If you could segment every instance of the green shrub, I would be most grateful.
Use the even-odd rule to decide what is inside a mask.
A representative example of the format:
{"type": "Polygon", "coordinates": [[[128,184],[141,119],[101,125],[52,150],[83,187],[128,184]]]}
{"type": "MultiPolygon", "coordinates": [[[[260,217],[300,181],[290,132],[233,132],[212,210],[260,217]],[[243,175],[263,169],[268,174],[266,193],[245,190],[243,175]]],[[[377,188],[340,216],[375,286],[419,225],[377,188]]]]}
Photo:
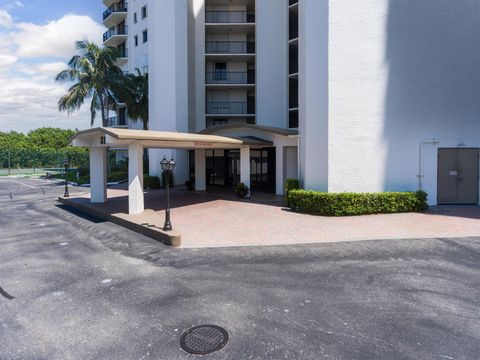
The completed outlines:
{"type": "Polygon", "coordinates": [[[243,183],[239,183],[241,184],[236,185],[235,189],[235,193],[236,193],[238,197],[243,198],[247,197],[249,193],[249,188],[243,183]]]}
{"type": "Polygon", "coordinates": [[[289,191],[288,200],[292,211],[317,215],[332,216],[347,216],[371,214],[413,212],[424,211],[428,208],[427,201],[427,195],[424,191],[410,192],[361,193],[327,193],[314,191],[296,190],[289,191]]]}
{"type": "Polygon", "coordinates": [[[115,157],[115,153],[113,151],[112,153],[114,156],[110,166],[110,171],[113,173],[128,173],[128,159],[120,160],[117,162],[115,157]]]}
{"type": "Polygon", "coordinates": [[[126,172],[111,172],[107,177],[107,181],[110,182],[120,182],[128,180],[128,173],[126,172]]]}
{"type": "Polygon", "coordinates": [[[159,189],[160,187],[160,179],[156,176],[152,176],[144,175],[144,189],[159,189]]]}
{"type": "Polygon", "coordinates": [[[285,198],[287,202],[287,206],[289,206],[288,195],[291,190],[296,190],[300,189],[300,184],[298,179],[288,178],[285,183],[285,198]]]}
{"type": "MultiPolygon", "coordinates": [[[[88,184],[90,183],[90,179],[89,175],[84,176],[80,176],[77,180],[76,172],[68,172],[67,174],[67,178],[68,182],[75,183],[79,185],[88,184]]],[[[53,173],[55,174],[51,174],[51,178],[54,179],[63,180],[65,179],[65,175],[60,173],[53,173]]]]}
{"type": "Polygon", "coordinates": [[[90,171],[89,166],[80,166],[79,168],[78,166],[78,171],[80,174],[80,176],[88,176],[90,175],[90,171]]]}

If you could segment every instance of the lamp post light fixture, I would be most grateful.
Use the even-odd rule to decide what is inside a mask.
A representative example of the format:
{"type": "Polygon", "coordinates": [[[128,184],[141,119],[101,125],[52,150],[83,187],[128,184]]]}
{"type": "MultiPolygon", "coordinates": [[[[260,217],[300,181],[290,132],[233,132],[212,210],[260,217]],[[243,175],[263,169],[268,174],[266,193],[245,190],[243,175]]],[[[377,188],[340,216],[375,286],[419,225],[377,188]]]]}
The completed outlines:
{"type": "Polygon", "coordinates": [[[166,191],[166,207],[165,218],[164,231],[171,231],[172,227],[170,219],[170,182],[170,176],[173,172],[175,168],[176,164],[173,158],[169,161],[165,156],[161,162],[160,161],[162,171],[165,173],[166,191]]]}
{"type": "Polygon", "coordinates": [[[66,198],[70,197],[69,193],[68,184],[67,175],[70,163],[68,158],[65,158],[64,161],[65,175],[64,173],[65,183],[65,190],[64,197],[66,198]]]}

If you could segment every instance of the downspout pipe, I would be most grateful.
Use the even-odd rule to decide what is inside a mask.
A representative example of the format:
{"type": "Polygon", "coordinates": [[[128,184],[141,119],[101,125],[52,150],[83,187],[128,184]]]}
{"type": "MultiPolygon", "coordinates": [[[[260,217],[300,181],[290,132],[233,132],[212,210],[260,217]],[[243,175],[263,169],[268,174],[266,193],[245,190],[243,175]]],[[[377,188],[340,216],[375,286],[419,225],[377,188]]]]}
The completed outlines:
{"type": "Polygon", "coordinates": [[[423,180],[424,176],[423,171],[423,151],[424,145],[429,144],[436,145],[440,143],[441,142],[437,139],[434,138],[430,140],[422,140],[419,145],[419,171],[417,176],[418,180],[418,188],[419,190],[423,190],[423,180]]]}

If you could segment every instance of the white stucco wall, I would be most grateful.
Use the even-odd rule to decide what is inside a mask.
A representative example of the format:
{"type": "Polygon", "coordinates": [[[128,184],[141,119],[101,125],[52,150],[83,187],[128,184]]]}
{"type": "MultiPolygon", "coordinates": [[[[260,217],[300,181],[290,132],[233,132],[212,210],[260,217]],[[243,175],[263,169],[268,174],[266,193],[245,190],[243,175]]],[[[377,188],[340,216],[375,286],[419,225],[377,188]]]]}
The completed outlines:
{"type": "Polygon", "coordinates": [[[205,106],[206,99],[205,82],[205,4],[205,0],[193,0],[192,4],[193,16],[195,23],[194,27],[195,31],[194,37],[195,41],[194,53],[195,59],[195,76],[194,81],[195,95],[195,131],[200,131],[206,127],[205,106]]]}
{"type": "MultiPolygon", "coordinates": [[[[329,172],[328,191],[362,191],[416,190],[418,186],[419,145],[422,140],[436,138],[440,140],[439,147],[455,147],[461,144],[471,147],[480,147],[480,6],[480,2],[473,0],[460,1],[414,0],[391,1],[383,0],[366,0],[359,2],[329,1],[329,130],[329,172]]],[[[437,146],[426,144],[424,148],[424,189],[430,196],[430,203],[436,203],[437,162],[437,146]]],[[[316,122],[316,118],[307,118],[307,122],[316,122]]]]}
{"type": "Polygon", "coordinates": [[[329,161],[329,129],[328,125],[329,115],[328,90],[328,0],[300,0],[299,5],[299,114],[300,153],[299,159],[300,179],[304,188],[313,190],[328,191],[329,161]]]}
{"type": "MultiPolygon", "coordinates": [[[[149,118],[150,130],[188,132],[189,104],[189,93],[188,88],[189,74],[188,51],[188,0],[149,0],[149,15],[148,19],[149,37],[148,45],[149,59],[149,118]]],[[[177,162],[177,166],[174,178],[176,183],[181,184],[187,179],[187,151],[180,150],[173,152],[177,162]]],[[[150,150],[150,175],[160,175],[160,162],[165,154],[169,158],[173,151],[157,150],[150,150]]]]}
{"type": "Polygon", "coordinates": [[[148,42],[143,44],[143,31],[148,29],[149,7],[146,0],[136,0],[128,2],[128,46],[129,56],[128,71],[135,74],[137,67],[141,72],[148,67],[148,42]],[[143,6],[147,6],[147,17],[143,19],[141,10],[143,6]],[[138,46],[135,46],[134,40],[134,36],[138,36],[138,46]],[[137,13],[137,23],[134,22],[134,14],[137,13]]]}
{"type": "Polygon", "coordinates": [[[288,0],[256,0],[256,83],[257,89],[256,100],[257,124],[266,126],[287,127],[288,117],[288,86],[287,82],[288,72],[288,0]]]}

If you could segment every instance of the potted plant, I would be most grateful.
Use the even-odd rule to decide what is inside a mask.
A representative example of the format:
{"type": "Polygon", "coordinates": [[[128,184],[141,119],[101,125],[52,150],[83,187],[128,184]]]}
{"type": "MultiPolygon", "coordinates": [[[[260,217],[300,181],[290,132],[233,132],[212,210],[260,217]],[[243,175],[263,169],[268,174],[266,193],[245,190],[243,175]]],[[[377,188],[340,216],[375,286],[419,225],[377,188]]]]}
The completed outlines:
{"type": "Polygon", "coordinates": [[[244,198],[248,197],[249,193],[249,188],[243,183],[241,183],[235,186],[235,192],[239,198],[244,198]]]}

